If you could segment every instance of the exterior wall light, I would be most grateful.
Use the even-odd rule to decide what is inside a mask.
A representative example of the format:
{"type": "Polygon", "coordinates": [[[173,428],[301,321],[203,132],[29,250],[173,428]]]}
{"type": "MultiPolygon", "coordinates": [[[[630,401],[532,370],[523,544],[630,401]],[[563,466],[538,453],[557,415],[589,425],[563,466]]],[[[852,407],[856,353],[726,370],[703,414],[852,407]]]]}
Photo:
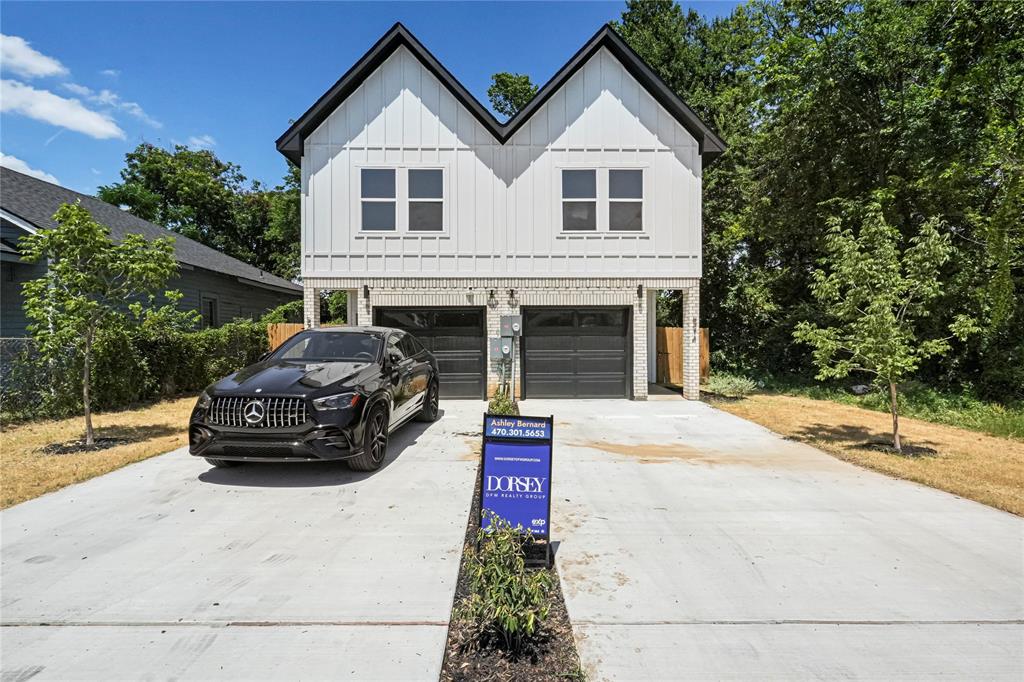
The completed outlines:
{"type": "Polygon", "coordinates": [[[370,298],[369,297],[369,289],[368,285],[364,284],[363,287],[363,297],[366,299],[370,298]]]}
{"type": "Polygon", "coordinates": [[[637,288],[637,298],[642,300],[643,296],[643,285],[639,284],[637,288]]]}

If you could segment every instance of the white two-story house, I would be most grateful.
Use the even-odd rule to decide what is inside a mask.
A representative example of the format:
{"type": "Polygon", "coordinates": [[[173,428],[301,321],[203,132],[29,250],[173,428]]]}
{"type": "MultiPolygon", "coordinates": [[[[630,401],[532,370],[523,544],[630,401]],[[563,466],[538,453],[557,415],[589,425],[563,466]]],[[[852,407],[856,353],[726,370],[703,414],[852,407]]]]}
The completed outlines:
{"type": "Polygon", "coordinates": [[[685,396],[698,398],[699,288],[701,273],[701,169],[724,151],[724,144],[609,26],[590,39],[517,115],[504,124],[498,122],[403,25],[398,24],[389,31],[276,142],[279,151],[302,168],[302,271],[307,326],[318,324],[320,291],[346,289],[351,323],[401,327],[415,333],[439,358],[443,396],[482,398],[498,385],[497,363],[488,361],[488,338],[498,336],[501,315],[523,315],[523,334],[516,350],[519,394],[525,397],[616,397],[645,399],[655,371],[655,300],[660,290],[683,291],[685,396]]]}

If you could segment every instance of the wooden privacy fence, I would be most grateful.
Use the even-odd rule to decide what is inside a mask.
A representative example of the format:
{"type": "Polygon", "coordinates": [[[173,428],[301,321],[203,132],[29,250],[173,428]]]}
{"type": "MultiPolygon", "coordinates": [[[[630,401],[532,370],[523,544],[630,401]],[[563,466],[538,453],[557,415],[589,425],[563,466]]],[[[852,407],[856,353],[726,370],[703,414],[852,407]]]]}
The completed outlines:
{"type": "Polygon", "coordinates": [[[269,348],[273,350],[280,346],[281,344],[293,335],[304,329],[304,325],[300,323],[275,323],[267,325],[267,331],[269,348]]]}
{"type": "MultiPolygon", "coordinates": [[[[657,356],[656,377],[657,384],[683,385],[683,354],[682,349],[684,329],[677,327],[656,327],[656,352],[657,356]]],[[[701,384],[707,380],[710,370],[710,355],[709,328],[700,328],[700,378],[701,384]]]]}

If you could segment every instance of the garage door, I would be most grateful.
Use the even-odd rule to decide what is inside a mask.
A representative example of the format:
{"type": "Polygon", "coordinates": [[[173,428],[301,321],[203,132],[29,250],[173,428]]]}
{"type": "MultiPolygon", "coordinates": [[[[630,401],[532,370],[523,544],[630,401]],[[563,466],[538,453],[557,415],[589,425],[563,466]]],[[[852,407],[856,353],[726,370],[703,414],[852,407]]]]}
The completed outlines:
{"type": "Polygon", "coordinates": [[[524,395],[528,398],[629,398],[631,385],[630,308],[525,308],[523,345],[524,395]]]}
{"type": "Polygon", "coordinates": [[[485,357],[485,312],[483,308],[450,307],[446,308],[377,308],[374,312],[374,320],[376,325],[399,328],[413,333],[437,358],[441,385],[441,396],[445,398],[469,398],[480,399],[484,397],[486,372],[485,357]]]}

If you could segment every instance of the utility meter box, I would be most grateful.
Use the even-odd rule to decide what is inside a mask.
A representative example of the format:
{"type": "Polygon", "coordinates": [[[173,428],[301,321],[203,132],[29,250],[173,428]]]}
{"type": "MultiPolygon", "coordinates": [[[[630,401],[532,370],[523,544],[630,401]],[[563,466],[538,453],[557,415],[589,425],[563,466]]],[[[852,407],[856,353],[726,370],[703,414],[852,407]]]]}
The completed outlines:
{"type": "Polygon", "coordinates": [[[501,338],[491,337],[489,340],[489,356],[491,360],[505,360],[511,358],[512,348],[512,341],[511,337],[505,337],[501,338]]]}
{"type": "Polygon", "coordinates": [[[506,315],[500,317],[500,332],[502,337],[507,337],[520,336],[522,332],[522,315],[506,315]]]}

